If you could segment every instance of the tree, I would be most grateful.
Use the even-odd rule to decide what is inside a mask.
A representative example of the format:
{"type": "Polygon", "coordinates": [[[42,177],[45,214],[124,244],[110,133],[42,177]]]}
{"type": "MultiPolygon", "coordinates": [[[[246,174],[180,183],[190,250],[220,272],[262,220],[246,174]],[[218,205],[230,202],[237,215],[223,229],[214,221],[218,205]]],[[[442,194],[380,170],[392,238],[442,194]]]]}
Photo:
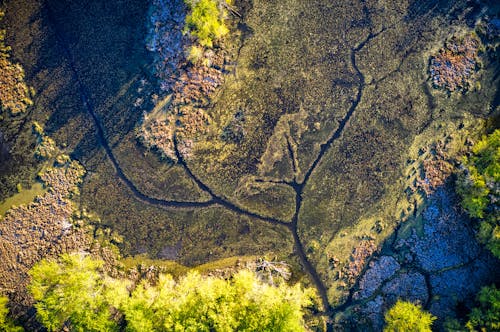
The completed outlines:
{"type": "Polygon", "coordinates": [[[470,157],[464,159],[465,171],[459,178],[457,185],[457,191],[462,198],[462,205],[469,215],[480,220],[479,227],[479,238],[492,252],[495,256],[500,258],[500,234],[498,201],[500,200],[500,129],[497,129],[491,134],[482,138],[474,147],[470,157]]]}
{"type": "Polygon", "coordinates": [[[8,298],[4,296],[0,296],[0,331],[11,332],[20,332],[24,331],[22,327],[16,326],[12,321],[12,320],[7,317],[9,311],[7,307],[8,299],[8,298]]]}
{"type": "Polygon", "coordinates": [[[431,326],[436,317],[422,310],[421,307],[410,302],[398,300],[394,306],[386,312],[385,317],[386,325],[384,329],[385,332],[431,332],[431,326]]]}
{"type": "Polygon", "coordinates": [[[478,294],[477,299],[479,302],[479,307],[473,309],[469,316],[469,320],[465,326],[471,331],[500,331],[500,289],[497,289],[494,285],[487,287],[483,287],[478,294]]]}
{"type": "Polygon", "coordinates": [[[246,270],[240,271],[228,280],[215,277],[205,277],[195,272],[190,273],[176,281],[169,275],[160,275],[158,281],[154,283],[143,281],[130,293],[128,289],[130,285],[122,280],[109,278],[101,270],[102,262],[80,254],[65,254],[57,261],[43,260],[31,270],[32,282],[29,288],[37,301],[35,305],[40,322],[51,331],[59,330],[65,326],[72,331],[111,331],[118,330],[118,323],[110,317],[110,306],[116,312],[121,312],[124,322],[126,331],[223,331],[304,331],[303,308],[310,305],[313,293],[311,289],[301,290],[300,285],[290,286],[283,281],[275,286],[260,281],[254,273],[246,270]]]}
{"type": "Polygon", "coordinates": [[[228,280],[211,277],[204,277],[196,273],[191,273],[176,282],[168,275],[161,276],[157,285],[153,286],[146,282],[141,283],[134,291],[129,301],[125,302],[120,309],[124,312],[127,323],[127,331],[271,331],[304,331],[304,325],[302,308],[311,302],[311,290],[302,291],[299,286],[290,287],[284,283],[276,287],[260,282],[253,272],[247,271],[241,271],[228,280]]]}
{"type": "Polygon", "coordinates": [[[83,254],[63,254],[58,261],[50,260],[43,260],[34,266],[30,272],[32,279],[29,289],[36,301],[37,316],[41,323],[50,331],[59,331],[65,326],[74,331],[111,331],[118,330],[118,325],[110,318],[110,298],[116,297],[116,290],[120,290],[115,283],[104,277],[101,271],[102,261],[92,259],[88,256],[83,254]]]}
{"type": "Polygon", "coordinates": [[[193,36],[197,38],[199,44],[204,47],[213,47],[213,42],[225,36],[229,31],[223,21],[223,17],[225,16],[225,12],[222,8],[218,6],[218,2],[214,0],[185,0],[185,3],[189,6],[190,12],[186,18],[186,24],[184,32],[189,32],[193,36]]]}

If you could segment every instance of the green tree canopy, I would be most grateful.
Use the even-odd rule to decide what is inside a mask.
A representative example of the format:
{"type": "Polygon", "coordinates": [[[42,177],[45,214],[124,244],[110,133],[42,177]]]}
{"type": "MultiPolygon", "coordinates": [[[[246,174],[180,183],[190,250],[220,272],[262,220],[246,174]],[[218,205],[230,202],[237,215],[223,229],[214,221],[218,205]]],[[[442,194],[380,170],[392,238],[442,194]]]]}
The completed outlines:
{"type": "Polygon", "coordinates": [[[36,302],[37,316],[41,323],[50,331],[59,331],[65,326],[74,331],[113,331],[118,329],[117,324],[110,318],[110,303],[108,299],[116,296],[116,294],[109,294],[114,290],[113,283],[106,279],[100,271],[103,262],[82,254],[63,254],[58,261],[52,260],[43,260],[33,267],[30,273],[32,280],[29,288],[36,302]]]}
{"type": "Polygon", "coordinates": [[[227,280],[215,277],[205,277],[195,272],[190,273],[176,281],[170,275],[160,275],[159,280],[153,284],[143,280],[131,293],[129,283],[107,277],[101,270],[102,262],[94,260],[87,256],[76,254],[71,255],[65,254],[57,261],[43,260],[31,270],[32,282],[29,288],[37,301],[36,305],[39,321],[51,331],[57,331],[66,326],[72,331],[111,331],[118,330],[118,323],[110,317],[110,307],[115,312],[121,313],[123,318],[120,327],[124,327],[127,331],[224,331],[304,331],[303,308],[311,303],[312,290],[302,290],[299,285],[289,286],[284,282],[274,286],[261,282],[252,271],[241,271],[227,280]]]}
{"type": "Polygon", "coordinates": [[[223,21],[226,12],[221,8],[216,0],[185,0],[185,3],[189,6],[190,12],[186,18],[186,25],[184,31],[191,33],[192,36],[196,37],[200,45],[206,47],[213,47],[213,42],[225,36],[229,31],[223,21]]]}
{"type": "Polygon", "coordinates": [[[476,143],[473,149],[473,153],[469,158],[465,158],[464,163],[466,170],[457,183],[457,190],[462,198],[462,205],[471,217],[481,219],[479,230],[479,238],[491,250],[494,255],[500,258],[500,211],[498,207],[498,202],[500,199],[500,129],[496,129],[493,133],[476,143]]]}
{"type": "Polygon", "coordinates": [[[386,325],[384,329],[385,332],[431,332],[431,326],[436,317],[422,310],[421,307],[410,302],[398,300],[394,306],[386,312],[385,317],[386,325]]]}
{"type": "Polygon", "coordinates": [[[159,282],[154,286],[144,282],[137,287],[128,301],[124,303],[120,309],[124,312],[127,323],[127,331],[265,331],[304,331],[304,326],[302,308],[310,303],[311,291],[302,291],[299,286],[290,287],[283,283],[279,287],[274,287],[259,281],[251,271],[241,271],[228,280],[202,276],[197,273],[191,273],[176,282],[168,275],[161,276],[159,282]]]}
{"type": "Polygon", "coordinates": [[[479,306],[471,311],[466,327],[471,331],[500,331],[500,289],[498,289],[493,285],[489,287],[483,287],[478,294],[477,299],[479,302],[479,306]]]}

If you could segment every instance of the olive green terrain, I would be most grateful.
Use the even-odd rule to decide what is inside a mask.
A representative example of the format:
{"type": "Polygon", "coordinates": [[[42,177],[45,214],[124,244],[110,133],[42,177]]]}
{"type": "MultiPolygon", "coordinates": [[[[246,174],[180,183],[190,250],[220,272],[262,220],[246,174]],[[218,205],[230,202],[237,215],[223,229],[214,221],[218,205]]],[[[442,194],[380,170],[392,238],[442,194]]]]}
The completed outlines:
{"type": "MultiPolygon", "coordinates": [[[[346,294],[338,294],[329,264],[329,257],[347,260],[358,240],[371,237],[378,244],[389,235],[401,218],[413,213],[414,199],[404,194],[410,180],[404,172],[417,161],[413,154],[432,137],[443,136],[443,123],[458,129],[465,118],[489,116],[497,108],[499,78],[497,64],[486,59],[477,78],[482,90],[450,95],[432,88],[428,72],[428,59],[451,34],[471,30],[479,10],[466,1],[336,1],[271,0],[235,1],[243,17],[238,25],[243,39],[235,67],[207,110],[212,120],[206,134],[195,142],[192,156],[176,164],[163,161],[136,141],[137,131],[143,112],[154,108],[148,99],[142,109],[133,106],[144,78],[155,85],[150,66],[152,60],[145,47],[149,3],[145,0],[103,1],[26,0],[5,2],[7,41],[13,48],[13,57],[25,67],[27,83],[35,89],[34,105],[18,128],[22,135],[10,135],[15,152],[26,159],[5,159],[0,168],[29,167],[0,192],[0,200],[14,194],[16,183],[33,181],[39,164],[30,158],[36,140],[31,133],[31,121],[39,121],[55,142],[65,142],[67,151],[84,166],[87,172],[81,190],[81,206],[96,213],[102,222],[124,237],[121,249],[124,255],[146,254],[151,258],[173,260],[191,266],[233,256],[273,255],[300,263],[318,288],[333,306],[346,294]],[[237,143],[223,138],[238,113],[243,114],[244,138],[237,143]],[[372,229],[376,221],[381,221],[385,228],[381,233],[372,229]]],[[[0,122],[0,131],[5,133],[14,122],[0,122]]],[[[14,173],[0,171],[2,184],[14,173]]]]}

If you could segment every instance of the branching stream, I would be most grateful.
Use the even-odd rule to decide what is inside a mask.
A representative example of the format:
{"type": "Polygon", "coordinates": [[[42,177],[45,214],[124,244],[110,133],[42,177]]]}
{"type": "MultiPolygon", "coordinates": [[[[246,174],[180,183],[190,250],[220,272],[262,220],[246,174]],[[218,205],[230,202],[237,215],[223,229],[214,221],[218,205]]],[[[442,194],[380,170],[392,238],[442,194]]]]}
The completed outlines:
{"type": "Polygon", "coordinates": [[[198,177],[192,171],[177,147],[177,140],[174,136],[175,152],[178,160],[178,164],[183,168],[186,174],[200,189],[212,198],[207,201],[182,201],[158,199],[141,192],[123,171],[108,142],[105,135],[105,130],[98,115],[95,111],[89,92],[80,78],[74,57],[69,47],[68,40],[58,23],[49,3],[45,1],[44,3],[48,18],[53,27],[56,36],[68,61],[74,80],[76,81],[82,104],[92,119],[95,126],[95,131],[98,139],[115,170],[117,176],[129,189],[136,199],[147,204],[173,209],[186,209],[205,208],[213,206],[221,206],[238,214],[273,224],[286,227],[291,233],[294,243],[295,250],[304,270],[308,275],[320,295],[324,309],[324,314],[329,314],[333,312],[327,296],[327,289],[314,266],[310,262],[305,252],[297,230],[302,203],[302,194],[312,174],[332,145],[342,134],[347,124],[355,112],[362,97],[365,81],[364,75],[356,65],[356,55],[376,34],[371,33],[357,46],[351,49],[350,59],[359,81],[357,94],[346,114],[340,122],[338,127],[325,143],[321,145],[319,153],[306,172],[303,181],[299,183],[295,180],[291,182],[283,182],[295,190],[296,197],[296,206],[294,214],[290,222],[262,215],[248,210],[217,194],[198,177]]]}

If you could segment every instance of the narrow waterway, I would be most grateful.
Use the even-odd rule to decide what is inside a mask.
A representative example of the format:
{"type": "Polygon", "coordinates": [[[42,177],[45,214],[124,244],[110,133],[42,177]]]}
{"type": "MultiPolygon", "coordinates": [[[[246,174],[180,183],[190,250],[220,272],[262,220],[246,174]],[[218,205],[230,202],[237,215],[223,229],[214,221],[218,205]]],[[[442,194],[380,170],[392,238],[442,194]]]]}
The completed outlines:
{"type": "Polygon", "coordinates": [[[247,210],[235,204],[229,200],[217,194],[194,174],[178,150],[176,138],[174,138],[175,151],[179,164],[184,170],[187,176],[197,185],[199,189],[209,194],[211,199],[207,201],[186,201],[164,200],[151,197],[140,191],[134,183],[126,176],[106,139],[105,130],[98,115],[97,115],[89,93],[79,75],[74,56],[69,48],[67,39],[50,7],[50,5],[46,0],[45,7],[48,17],[66,57],[77,85],[82,104],[92,119],[95,126],[95,132],[99,143],[103,148],[113,167],[117,176],[129,189],[136,199],[147,204],[170,208],[194,209],[199,208],[204,208],[217,205],[221,206],[238,214],[273,224],[286,227],[291,233],[293,239],[295,252],[300,261],[304,271],[309,277],[317,290],[322,302],[326,314],[330,313],[332,309],[327,296],[327,289],[314,266],[309,260],[304,250],[302,242],[297,231],[302,203],[302,193],[315,169],[332,146],[333,142],[341,136],[347,124],[353,115],[361,99],[365,83],[365,77],[356,65],[356,55],[376,34],[369,34],[364,41],[351,50],[351,63],[356,72],[358,79],[358,92],[348,111],[328,140],[322,144],[319,153],[306,172],[302,182],[286,182],[296,193],[296,206],[294,214],[290,222],[271,217],[247,210]]]}

